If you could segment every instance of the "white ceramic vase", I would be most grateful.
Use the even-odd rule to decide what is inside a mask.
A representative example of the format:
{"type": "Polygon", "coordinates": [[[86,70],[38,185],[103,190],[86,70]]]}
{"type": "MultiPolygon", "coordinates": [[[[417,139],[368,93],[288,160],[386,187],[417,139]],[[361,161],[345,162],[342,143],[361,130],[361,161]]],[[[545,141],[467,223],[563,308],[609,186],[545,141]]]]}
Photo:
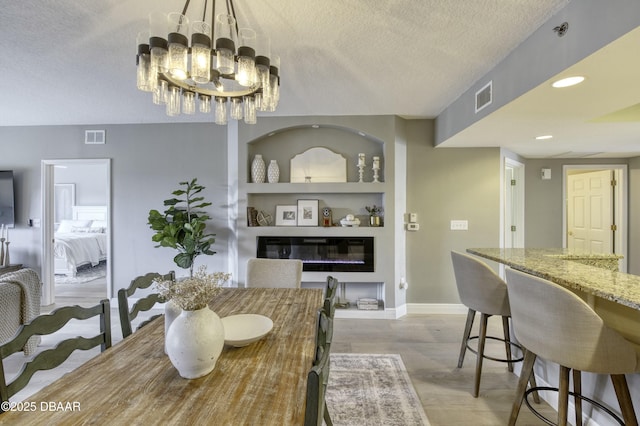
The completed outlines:
{"type": "Polygon", "coordinates": [[[169,328],[173,321],[179,316],[182,311],[180,307],[170,300],[166,302],[164,307],[165,311],[165,315],[164,319],[165,323],[165,353],[167,353],[166,344],[167,337],[169,328]]]}
{"type": "Polygon", "coordinates": [[[251,178],[253,183],[264,183],[266,176],[266,166],[261,154],[256,154],[252,162],[251,169],[251,178]]]}
{"type": "Polygon", "coordinates": [[[268,167],[267,174],[268,182],[271,183],[278,183],[279,181],[280,173],[279,166],[276,160],[271,160],[269,165],[268,167]]]}
{"type": "Polygon", "coordinates": [[[193,311],[183,310],[177,318],[170,324],[166,338],[166,351],[173,365],[178,371],[181,377],[188,379],[195,379],[209,374],[214,368],[224,346],[224,326],[218,315],[209,308],[205,308],[193,311]]]}

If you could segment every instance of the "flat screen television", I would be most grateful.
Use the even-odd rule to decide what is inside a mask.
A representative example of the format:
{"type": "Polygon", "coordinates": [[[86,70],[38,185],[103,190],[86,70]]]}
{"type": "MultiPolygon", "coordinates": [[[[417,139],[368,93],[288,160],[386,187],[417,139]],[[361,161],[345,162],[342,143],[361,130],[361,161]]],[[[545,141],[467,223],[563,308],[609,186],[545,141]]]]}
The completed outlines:
{"type": "Polygon", "coordinates": [[[0,171],[0,225],[4,225],[7,227],[14,227],[15,221],[15,209],[14,186],[13,171],[0,171]]]}

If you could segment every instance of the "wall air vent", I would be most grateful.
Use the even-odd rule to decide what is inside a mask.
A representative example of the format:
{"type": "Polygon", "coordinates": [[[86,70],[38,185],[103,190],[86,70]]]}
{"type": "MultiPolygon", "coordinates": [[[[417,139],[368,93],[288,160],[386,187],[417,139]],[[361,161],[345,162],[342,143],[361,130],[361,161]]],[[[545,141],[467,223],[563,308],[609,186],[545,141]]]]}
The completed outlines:
{"type": "Polygon", "coordinates": [[[475,99],[475,113],[477,113],[492,103],[492,81],[491,81],[476,92],[475,99]]]}
{"type": "Polygon", "coordinates": [[[106,140],[105,139],[105,130],[86,130],[85,133],[85,144],[105,144],[106,140]]]}

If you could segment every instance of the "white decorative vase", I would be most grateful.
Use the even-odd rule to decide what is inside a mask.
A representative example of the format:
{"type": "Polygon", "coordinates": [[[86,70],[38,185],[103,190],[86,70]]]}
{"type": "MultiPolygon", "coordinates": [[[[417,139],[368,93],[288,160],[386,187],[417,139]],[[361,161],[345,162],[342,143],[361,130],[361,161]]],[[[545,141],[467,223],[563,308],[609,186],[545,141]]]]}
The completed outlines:
{"type": "Polygon", "coordinates": [[[271,160],[267,171],[268,182],[271,183],[278,183],[279,181],[280,173],[279,166],[276,160],[271,160]]]}
{"type": "Polygon", "coordinates": [[[170,325],[166,339],[166,347],[167,353],[173,365],[178,371],[181,377],[188,379],[195,379],[209,374],[214,368],[224,346],[224,326],[218,315],[209,308],[205,308],[193,311],[183,310],[177,318],[170,325]]]}
{"type": "Polygon", "coordinates": [[[266,166],[261,154],[256,154],[252,162],[251,169],[251,178],[253,183],[264,183],[266,176],[266,166]]]}
{"type": "Polygon", "coordinates": [[[170,300],[165,303],[164,309],[165,307],[165,315],[164,319],[165,323],[165,353],[167,353],[166,344],[167,337],[169,328],[173,321],[179,316],[182,311],[180,307],[170,300]]]}

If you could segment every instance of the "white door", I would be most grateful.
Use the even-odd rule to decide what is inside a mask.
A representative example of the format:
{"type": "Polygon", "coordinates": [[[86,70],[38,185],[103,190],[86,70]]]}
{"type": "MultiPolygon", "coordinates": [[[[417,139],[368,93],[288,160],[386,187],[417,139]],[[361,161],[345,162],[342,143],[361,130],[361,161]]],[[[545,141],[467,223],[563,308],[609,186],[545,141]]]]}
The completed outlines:
{"type": "Polygon", "coordinates": [[[511,159],[505,158],[504,177],[504,229],[503,233],[504,237],[503,244],[503,248],[519,248],[524,247],[524,165],[511,159]]]}
{"type": "Polygon", "coordinates": [[[567,180],[567,248],[576,249],[596,253],[612,253],[614,245],[614,231],[611,226],[614,225],[613,206],[614,201],[612,184],[613,174],[612,170],[597,171],[568,175],[567,180]]]}

